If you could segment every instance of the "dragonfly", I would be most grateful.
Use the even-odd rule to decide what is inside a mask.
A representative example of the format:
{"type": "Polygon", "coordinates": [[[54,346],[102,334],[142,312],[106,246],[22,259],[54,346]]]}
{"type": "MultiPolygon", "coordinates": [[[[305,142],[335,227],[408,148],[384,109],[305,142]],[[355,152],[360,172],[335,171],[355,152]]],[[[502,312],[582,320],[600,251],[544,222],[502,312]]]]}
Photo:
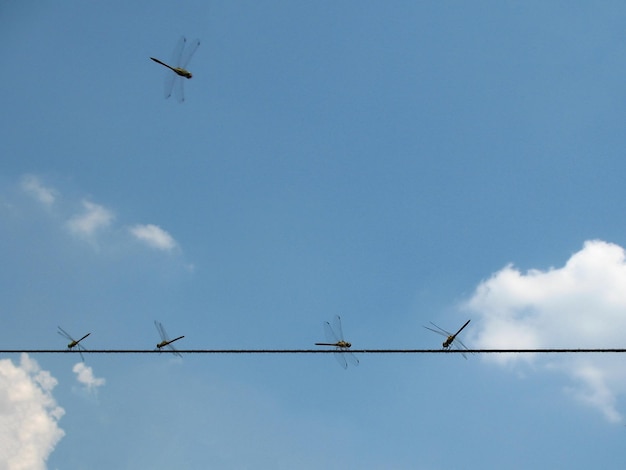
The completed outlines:
{"type": "Polygon", "coordinates": [[[67,346],[70,350],[76,347],[84,363],[84,358],[81,351],[86,351],[86,349],[79,343],[89,336],[92,333],[88,333],[79,339],[77,341],[62,328],[58,325],[58,334],[64,337],[71,342],[67,346]]]}
{"type": "Polygon", "coordinates": [[[182,356],[172,345],[172,343],[181,339],[185,336],[180,336],[171,340],[170,341],[169,336],[160,322],[154,321],[155,326],[161,338],[161,342],[156,345],[156,349],[160,350],[165,347],[166,347],[177,356],[182,357],[182,356]]]}
{"type": "Polygon", "coordinates": [[[340,315],[335,315],[333,322],[333,326],[328,322],[324,322],[324,331],[328,342],[324,343],[315,343],[315,345],[324,346],[335,346],[337,351],[333,354],[341,366],[346,370],[348,366],[346,356],[354,366],[358,366],[359,362],[358,358],[351,352],[349,350],[351,343],[344,340],[340,315]]]}
{"type": "Polygon", "coordinates": [[[186,38],[182,35],[176,46],[170,63],[175,65],[170,65],[154,57],[150,57],[150,59],[168,69],[165,82],[165,99],[169,98],[172,94],[172,90],[180,102],[184,101],[183,78],[192,79],[192,73],[185,69],[200,44],[200,40],[195,40],[185,49],[187,42],[186,38]]]}
{"type": "MultiPolygon", "coordinates": [[[[441,328],[432,322],[430,322],[436,329],[431,328],[426,326],[424,328],[446,337],[445,341],[442,344],[444,350],[448,350],[453,344],[459,351],[470,350],[457,337],[462,330],[469,324],[471,320],[468,320],[457,332],[453,334],[441,328]]],[[[467,358],[464,352],[460,352],[466,360],[467,358]]]]}

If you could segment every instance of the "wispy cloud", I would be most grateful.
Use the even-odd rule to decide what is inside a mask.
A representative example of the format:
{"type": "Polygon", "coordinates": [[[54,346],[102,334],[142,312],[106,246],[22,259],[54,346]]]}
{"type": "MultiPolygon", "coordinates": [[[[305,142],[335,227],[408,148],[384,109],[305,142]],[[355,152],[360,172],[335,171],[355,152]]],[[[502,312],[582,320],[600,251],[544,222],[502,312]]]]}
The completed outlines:
{"type": "MultiPolygon", "coordinates": [[[[523,273],[511,266],[507,266],[479,285],[465,307],[479,317],[475,324],[473,343],[478,348],[512,349],[519,348],[607,348],[623,346],[623,333],[626,329],[626,256],[623,248],[617,245],[596,240],[586,242],[580,251],[572,255],[563,267],[546,270],[535,269],[523,273]]],[[[599,410],[609,421],[618,422],[623,418],[616,408],[617,395],[626,392],[626,369],[619,366],[620,358],[605,355],[587,356],[572,355],[546,356],[499,355],[486,358],[514,367],[522,361],[530,361],[537,366],[565,374],[571,379],[573,385],[566,389],[580,401],[599,410]]]]}
{"type": "Polygon", "coordinates": [[[152,247],[160,250],[169,251],[176,247],[176,242],[170,234],[156,225],[149,224],[145,225],[135,225],[129,229],[132,235],[137,239],[152,247]]]}
{"type": "Polygon", "coordinates": [[[49,372],[41,370],[37,362],[22,353],[19,366],[7,359],[0,360],[0,468],[10,470],[45,470],[47,458],[64,435],[64,431],[58,427],[58,420],[64,415],[64,410],[57,405],[52,392],[58,381],[49,372]]]}
{"type": "Polygon", "coordinates": [[[96,391],[98,387],[103,386],[107,381],[103,378],[96,378],[91,367],[87,366],[82,362],[77,362],[74,366],[72,370],[76,375],[77,381],[82,385],[83,385],[86,391],[91,393],[96,391]]]}
{"type": "Polygon", "coordinates": [[[22,190],[29,194],[46,206],[50,206],[54,204],[57,196],[56,190],[43,185],[38,177],[33,175],[24,175],[22,178],[20,183],[22,190]]]}
{"type": "Polygon", "coordinates": [[[68,222],[68,226],[73,233],[84,236],[93,236],[98,230],[109,227],[115,216],[113,212],[105,207],[83,199],[82,203],[84,210],[82,214],[72,217],[68,222]]]}
{"type": "MultiPolygon", "coordinates": [[[[60,227],[83,241],[88,241],[98,252],[109,252],[124,253],[137,248],[136,244],[128,242],[135,240],[162,253],[175,251],[182,255],[179,243],[170,233],[156,223],[149,224],[119,223],[114,209],[87,198],[61,197],[62,191],[43,182],[42,177],[32,174],[25,174],[18,181],[20,191],[38,202],[44,207],[55,209],[45,211],[46,220],[60,227]]],[[[31,210],[31,206],[23,207],[18,203],[9,199],[5,200],[0,199],[0,209],[14,213],[31,210]]],[[[195,269],[189,262],[185,267],[191,272],[195,269]]],[[[36,217],[42,216],[41,211],[36,211],[36,217]]]]}

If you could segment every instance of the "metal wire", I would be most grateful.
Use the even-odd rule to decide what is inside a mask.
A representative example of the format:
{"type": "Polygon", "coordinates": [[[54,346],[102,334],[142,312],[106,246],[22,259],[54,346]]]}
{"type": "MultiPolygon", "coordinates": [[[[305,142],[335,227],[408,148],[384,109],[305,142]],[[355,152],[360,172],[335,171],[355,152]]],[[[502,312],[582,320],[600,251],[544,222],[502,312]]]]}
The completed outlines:
{"type": "MultiPolygon", "coordinates": [[[[362,354],[463,354],[551,354],[574,353],[626,353],[626,348],[541,348],[537,349],[477,349],[473,350],[413,349],[351,349],[347,352],[362,354]]],[[[177,349],[180,354],[318,354],[337,353],[342,351],[335,349],[191,349],[187,350],[177,349]]],[[[102,349],[96,350],[44,349],[7,349],[0,350],[0,354],[13,354],[17,353],[40,354],[82,354],[163,354],[172,353],[170,351],[131,349],[102,349]]]]}

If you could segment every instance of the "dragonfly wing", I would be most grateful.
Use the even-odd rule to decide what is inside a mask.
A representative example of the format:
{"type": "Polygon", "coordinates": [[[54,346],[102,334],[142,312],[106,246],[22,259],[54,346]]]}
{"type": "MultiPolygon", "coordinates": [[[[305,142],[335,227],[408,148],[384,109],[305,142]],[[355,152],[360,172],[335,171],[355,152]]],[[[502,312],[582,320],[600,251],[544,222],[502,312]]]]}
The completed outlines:
{"type": "Polygon", "coordinates": [[[184,80],[181,76],[174,75],[174,84],[173,93],[178,102],[184,102],[184,80]]]}
{"type": "Polygon", "coordinates": [[[359,365],[359,361],[357,357],[351,352],[346,350],[343,354],[352,364],[353,366],[357,366],[359,365]]]}
{"type": "Polygon", "coordinates": [[[344,341],[344,335],[342,330],[342,326],[341,319],[339,315],[335,315],[333,319],[333,328],[336,333],[338,336],[339,340],[344,341]]]}
{"type": "Polygon", "coordinates": [[[84,357],[82,353],[82,351],[86,351],[86,350],[82,345],[78,344],[75,346],[77,350],[78,351],[82,361],[84,362],[84,357]]]}
{"type": "Polygon", "coordinates": [[[182,358],[182,356],[174,346],[171,343],[166,346],[171,352],[177,356],[178,356],[182,358]]]}
{"type": "Polygon", "coordinates": [[[74,341],[72,337],[64,330],[59,326],[58,327],[58,334],[62,336],[71,341],[74,341]]]}
{"type": "Polygon", "coordinates": [[[449,346],[454,346],[454,349],[461,351],[461,356],[463,356],[466,360],[467,358],[467,354],[465,354],[465,351],[469,351],[470,349],[466,346],[463,343],[460,339],[455,338],[451,345],[449,346]]]}
{"type": "Polygon", "coordinates": [[[175,73],[168,69],[165,76],[164,83],[164,95],[167,100],[172,94],[175,82],[180,79],[175,73]]]}
{"type": "Polygon", "coordinates": [[[344,355],[346,353],[344,353],[339,350],[333,354],[338,362],[342,367],[342,368],[347,369],[347,363],[346,359],[344,355]]]}
{"type": "Polygon", "coordinates": [[[182,58],[183,50],[187,42],[185,36],[181,36],[177,42],[171,57],[170,65],[174,67],[180,67],[182,58]]]}
{"type": "Polygon", "coordinates": [[[432,322],[430,322],[431,324],[432,325],[440,331],[440,332],[445,333],[445,336],[449,336],[453,335],[451,333],[447,331],[442,328],[441,328],[432,322]]]}
{"type": "MultiPolygon", "coordinates": [[[[165,76],[164,95],[167,100],[172,94],[175,82],[179,79],[178,75],[171,70],[168,69],[165,76]]],[[[185,46],[186,42],[186,38],[183,36],[181,36],[176,45],[171,58],[170,63],[173,67],[177,67],[181,60],[183,50],[185,46]]]]}
{"type": "MultiPolygon", "coordinates": [[[[171,341],[169,340],[169,336],[161,322],[154,321],[155,326],[160,335],[162,342],[168,343],[163,346],[170,350],[173,354],[183,357],[174,347],[171,343],[180,339],[184,337],[182,336],[177,338],[171,341]]],[[[156,347],[160,350],[162,348],[156,347]]]]}
{"type": "Polygon", "coordinates": [[[463,357],[463,358],[467,359],[467,356],[464,351],[466,350],[464,349],[458,345],[456,341],[453,343],[454,349],[458,350],[463,357]]]}
{"type": "Polygon", "coordinates": [[[458,348],[459,349],[463,349],[469,351],[469,348],[460,340],[455,338],[454,343],[458,348]]]}
{"type": "Polygon", "coordinates": [[[326,338],[327,339],[329,343],[335,344],[339,342],[339,339],[336,334],[329,322],[324,322],[324,330],[326,338]]]}
{"type": "Polygon", "coordinates": [[[196,40],[190,42],[183,54],[181,60],[180,67],[185,68],[190,61],[193,55],[196,51],[200,44],[200,41],[196,39],[196,40]]]}
{"type": "Polygon", "coordinates": [[[160,322],[156,321],[154,321],[155,326],[160,336],[162,341],[168,341],[168,337],[166,332],[163,326],[160,322]]]}
{"type": "MultiPolygon", "coordinates": [[[[177,90],[174,87],[176,82],[182,80],[176,73],[167,68],[164,83],[164,95],[166,99],[170,97],[174,91],[174,93],[180,101],[184,100],[182,92],[182,84],[176,86],[180,86],[181,88],[177,90]]],[[[183,59],[183,50],[186,44],[186,39],[183,35],[178,41],[175,47],[169,64],[173,67],[180,67],[183,59]]],[[[190,49],[192,54],[199,45],[199,40],[197,45],[194,44],[190,49]]],[[[188,60],[192,57],[187,52],[186,56],[186,60],[188,60]]],[[[158,59],[157,62],[162,63],[158,59]]]]}
{"type": "Polygon", "coordinates": [[[436,333],[445,337],[446,337],[449,336],[442,332],[426,326],[424,326],[424,328],[436,333]]]}
{"type": "Polygon", "coordinates": [[[460,351],[462,351],[461,353],[464,358],[467,359],[467,356],[464,351],[470,351],[469,349],[464,343],[457,339],[455,339],[453,343],[454,347],[460,351]]]}

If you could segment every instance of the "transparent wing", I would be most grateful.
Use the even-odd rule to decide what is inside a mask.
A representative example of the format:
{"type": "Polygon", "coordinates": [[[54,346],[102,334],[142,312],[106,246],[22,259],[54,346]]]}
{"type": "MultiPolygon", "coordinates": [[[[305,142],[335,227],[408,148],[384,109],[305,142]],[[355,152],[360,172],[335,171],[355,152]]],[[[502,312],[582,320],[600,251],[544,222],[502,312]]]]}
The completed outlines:
{"type": "MultiPolygon", "coordinates": [[[[180,81],[181,77],[172,71],[167,69],[165,73],[164,88],[164,95],[166,99],[170,97],[174,88],[175,82],[180,81]]],[[[172,67],[178,67],[181,61],[183,52],[186,42],[186,38],[183,36],[181,36],[176,45],[172,54],[171,59],[169,63],[172,67]]]]}
{"type": "Polygon", "coordinates": [[[448,334],[442,332],[426,326],[424,326],[424,328],[436,333],[445,337],[447,337],[450,335],[446,335],[448,334]]]}
{"type": "MultiPolygon", "coordinates": [[[[336,315],[333,319],[333,328],[327,321],[324,325],[327,339],[331,342],[337,343],[341,341],[345,341],[343,333],[341,319],[339,315],[336,315]]],[[[334,355],[338,363],[346,370],[349,362],[358,367],[359,362],[358,358],[347,348],[343,347],[337,347],[337,350],[334,355]]]]}
{"type": "Polygon", "coordinates": [[[169,342],[169,343],[164,346],[171,352],[180,357],[182,356],[176,349],[172,344],[174,342],[184,337],[182,336],[175,339],[170,342],[170,338],[164,327],[161,322],[155,320],[154,323],[162,341],[163,342],[169,342]]]}
{"type": "Polygon", "coordinates": [[[335,332],[329,322],[324,322],[324,330],[326,338],[329,343],[334,344],[338,343],[340,340],[335,332]]]}
{"type": "Polygon", "coordinates": [[[173,73],[174,77],[174,84],[173,93],[176,99],[180,102],[184,102],[184,81],[187,80],[173,73]]]}
{"type": "Polygon", "coordinates": [[[82,351],[86,351],[86,350],[81,344],[77,344],[75,347],[77,351],[78,351],[82,361],[84,362],[84,357],[82,353],[82,351]]]}
{"type": "Polygon", "coordinates": [[[172,91],[174,87],[175,82],[180,81],[182,77],[180,77],[172,71],[166,68],[164,83],[164,95],[166,99],[172,95],[172,91]]]}
{"type": "Polygon", "coordinates": [[[180,67],[185,68],[187,66],[200,44],[200,42],[197,38],[196,40],[190,42],[182,55],[181,59],[180,67]]]}
{"type": "Polygon", "coordinates": [[[64,330],[59,326],[58,327],[58,334],[62,336],[71,341],[74,341],[74,339],[64,330]]]}
{"type": "MultiPolygon", "coordinates": [[[[69,340],[72,342],[76,341],[66,332],[66,331],[59,326],[58,327],[58,334],[69,340]]],[[[72,347],[72,349],[76,349],[78,351],[82,361],[84,362],[84,356],[82,355],[82,351],[86,351],[86,350],[79,342],[72,347]]],[[[90,335],[85,335],[80,341],[81,341],[90,335]]]]}
{"type": "MultiPolygon", "coordinates": [[[[440,334],[444,334],[444,336],[450,336],[453,334],[449,332],[438,326],[432,322],[430,322],[431,324],[432,325],[439,330],[440,334]]],[[[430,328],[426,327],[424,327],[426,328],[431,330],[432,331],[436,331],[430,328]]]]}
{"type": "Polygon", "coordinates": [[[339,315],[335,315],[333,319],[333,324],[334,330],[338,336],[338,337],[340,341],[344,341],[344,335],[342,329],[341,319],[339,315]]]}
{"type": "Polygon", "coordinates": [[[347,350],[344,350],[346,351],[342,354],[352,363],[353,366],[357,366],[359,365],[359,361],[357,357],[351,352],[347,350]]]}
{"type": "Polygon", "coordinates": [[[174,67],[181,67],[181,63],[183,50],[187,42],[185,37],[181,36],[178,41],[176,45],[172,54],[170,64],[174,67]]]}
{"type": "Polygon", "coordinates": [[[168,349],[174,354],[182,358],[182,356],[174,346],[171,343],[166,346],[167,350],[168,349]]]}
{"type": "Polygon", "coordinates": [[[347,362],[344,353],[343,353],[338,350],[338,351],[333,354],[337,361],[342,367],[342,368],[347,369],[347,362]]]}
{"type": "Polygon", "coordinates": [[[160,322],[156,321],[154,321],[155,326],[160,336],[162,341],[168,341],[168,336],[163,326],[160,322]]]}
{"type": "Polygon", "coordinates": [[[347,369],[348,363],[346,362],[350,362],[353,366],[358,366],[359,362],[358,358],[347,348],[338,347],[334,355],[339,364],[345,369],[347,369]]]}
{"type": "Polygon", "coordinates": [[[455,338],[455,339],[452,344],[457,350],[462,351],[461,354],[467,360],[467,356],[464,351],[469,351],[469,348],[463,343],[458,339],[455,338]]]}

